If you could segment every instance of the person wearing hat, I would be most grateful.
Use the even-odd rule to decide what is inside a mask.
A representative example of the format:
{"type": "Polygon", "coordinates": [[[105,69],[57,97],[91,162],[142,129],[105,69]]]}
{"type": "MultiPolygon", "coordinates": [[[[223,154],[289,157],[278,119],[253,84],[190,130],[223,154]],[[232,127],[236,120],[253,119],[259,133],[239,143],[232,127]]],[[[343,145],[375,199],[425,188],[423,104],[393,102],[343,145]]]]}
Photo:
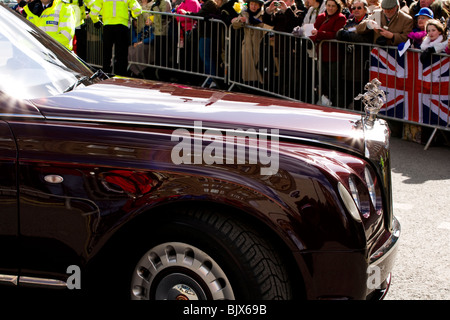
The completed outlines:
{"type": "Polygon", "coordinates": [[[413,24],[413,20],[411,16],[403,12],[400,8],[398,0],[383,0],[381,4],[382,9],[376,10],[365,20],[356,26],[356,32],[363,34],[373,32],[373,43],[376,44],[386,46],[396,46],[401,43],[406,41],[408,39],[408,35],[412,30],[413,24]]]}
{"type": "Polygon", "coordinates": [[[410,5],[409,12],[410,16],[414,19],[414,27],[416,27],[418,22],[417,15],[422,8],[430,8],[433,13],[434,19],[441,20],[442,18],[445,22],[449,16],[449,12],[445,8],[442,0],[418,0],[410,5]]]}
{"type": "MultiPolygon", "coordinates": [[[[260,56],[260,43],[266,32],[265,31],[247,28],[243,28],[244,36],[242,42],[242,53],[241,57],[242,61],[242,72],[241,76],[244,81],[248,83],[252,83],[258,81],[259,83],[263,83],[263,78],[258,67],[260,56]]],[[[247,0],[247,4],[246,9],[240,12],[239,16],[231,20],[231,23],[234,29],[240,29],[247,25],[267,29],[272,28],[262,23],[262,17],[264,13],[264,0],[247,0]]]]}
{"type": "Polygon", "coordinates": [[[415,17],[417,20],[417,26],[414,27],[412,31],[408,35],[408,37],[411,41],[411,46],[414,48],[420,48],[420,44],[421,45],[424,38],[427,34],[425,27],[427,21],[434,18],[432,10],[426,7],[420,9],[419,13],[416,14],[415,17]]]}

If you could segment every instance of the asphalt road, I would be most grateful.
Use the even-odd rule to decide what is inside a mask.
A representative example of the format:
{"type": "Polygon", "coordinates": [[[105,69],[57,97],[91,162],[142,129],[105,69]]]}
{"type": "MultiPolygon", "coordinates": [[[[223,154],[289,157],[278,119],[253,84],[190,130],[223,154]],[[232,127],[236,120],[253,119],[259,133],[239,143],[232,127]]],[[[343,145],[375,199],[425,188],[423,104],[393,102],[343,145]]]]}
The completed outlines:
{"type": "Polygon", "coordinates": [[[394,212],[401,224],[402,231],[400,239],[398,253],[392,276],[392,284],[386,300],[450,300],[450,147],[432,145],[428,150],[424,151],[424,146],[413,142],[404,141],[399,138],[391,138],[391,154],[394,212]]]}

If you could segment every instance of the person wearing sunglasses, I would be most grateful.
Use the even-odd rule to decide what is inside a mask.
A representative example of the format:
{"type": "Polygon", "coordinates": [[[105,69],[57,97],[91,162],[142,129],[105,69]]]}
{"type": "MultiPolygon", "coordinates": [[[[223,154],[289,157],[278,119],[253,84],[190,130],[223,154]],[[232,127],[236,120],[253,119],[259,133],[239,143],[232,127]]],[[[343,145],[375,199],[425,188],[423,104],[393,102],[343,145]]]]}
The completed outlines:
{"type": "Polygon", "coordinates": [[[352,4],[350,8],[351,12],[351,14],[346,24],[342,30],[346,30],[355,31],[355,26],[360,23],[363,19],[367,18],[369,13],[368,9],[368,5],[366,1],[367,0],[355,0],[352,4]]]}
{"type": "Polygon", "coordinates": [[[337,39],[339,40],[353,42],[370,42],[370,37],[366,34],[360,34],[356,33],[356,26],[359,24],[369,16],[368,3],[364,0],[355,0],[352,4],[350,8],[351,10],[351,14],[344,27],[337,32],[337,39]]]}
{"type": "Polygon", "coordinates": [[[344,53],[345,57],[343,72],[343,83],[345,83],[345,88],[340,96],[339,102],[345,104],[344,106],[351,109],[361,110],[361,102],[352,100],[358,93],[363,91],[364,84],[368,81],[368,71],[366,62],[370,56],[370,47],[362,45],[354,45],[354,43],[370,43],[372,39],[370,34],[358,34],[356,31],[356,26],[366,19],[369,14],[368,3],[364,0],[355,0],[350,7],[351,14],[345,26],[337,32],[337,39],[346,42],[343,46],[345,47],[344,53]]]}

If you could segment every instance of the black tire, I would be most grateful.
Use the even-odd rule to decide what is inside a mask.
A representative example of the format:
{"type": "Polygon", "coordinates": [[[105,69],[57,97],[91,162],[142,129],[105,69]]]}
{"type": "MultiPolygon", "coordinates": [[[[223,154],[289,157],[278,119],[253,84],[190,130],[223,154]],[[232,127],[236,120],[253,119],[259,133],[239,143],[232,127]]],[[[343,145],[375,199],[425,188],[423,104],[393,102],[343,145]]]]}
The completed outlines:
{"type": "Polygon", "coordinates": [[[271,245],[257,232],[241,221],[236,220],[225,214],[209,210],[191,210],[172,216],[169,221],[163,222],[152,235],[151,239],[135,260],[131,286],[131,299],[193,299],[284,300],[293,298],[282,260],[271,245]],[[201,264],[207,271],[201,269],[201,264]]]}

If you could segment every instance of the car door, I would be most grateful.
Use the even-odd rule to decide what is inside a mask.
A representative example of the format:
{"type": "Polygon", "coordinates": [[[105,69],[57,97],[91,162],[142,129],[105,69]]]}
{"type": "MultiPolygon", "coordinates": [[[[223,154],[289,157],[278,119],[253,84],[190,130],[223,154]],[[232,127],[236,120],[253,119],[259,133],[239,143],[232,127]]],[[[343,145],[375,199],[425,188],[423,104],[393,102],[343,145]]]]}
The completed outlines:
{"type": "Polygon", "coordinates": [[[54,125],[45,121],[33,121],[21,122],[17,121],[11,124],[12,129],[15,133],[19,150],[19,164],[20,218],[21,256],[21,273],[26,276],[40,278],[50,278],[63,280],[67,269],[72,265],[79,266],[82,260],[86,260],[90,253],[91,241],[98,221],[100,212],[98,204],[90,199],[91,186],[95,184],[96,166],[77,164],[73,149],[79,150],[70,126],[54,125]]]}
{"type": "Polygon", "coordinates": [[[19,152],[18,180],[20,196],[21,274],[28,277],[60,280],[65,281],[69,273],[68,268],[72,266],[83,268],[85,263],[94,255],[101,238],[114,225],[118,218],[126,216],[128,210],[132,210],[135,197],[132,190],[127,191],[126,184],[134,186],[134,170],[116,169],[113,163],[107,165],[108,159],[122,159],[126,156],[130,157],[130,151],[117,148],[117,136],[108,135],[109,131],[98,126],[37,119],[11,122],[11,128],[15,135],[19,152]],[[103,164],[97,161],[104,158],[103,164]]]}
{"type": "Polygon", "coordinates": [[[98,213],[97,206],[82,193],[86,177],[92,171],[90,167],[71,166],[69,156],[63,159],[67,145],[64,140],[52,145],[56,135],[64,136],[61,126],[53,126],[47,122],[37,108],[23,100],[14,99],[0,91],[0,229],[0,247],[2,251],[0,259],[0,282],[12,282],[16,284],[39,283],[40,279],[46,279],[43,283],[61,285],[46,280],[51,279],[65,280],[61,275],[65,275],[67,268],[72,265],[78,265],[83,254],[83,248],[76,250],[78,244],[85,244],[91,230],[90,225],[98,213]],[[54,149],[58,158],[53,161],[49,149],[54,149]]]}
{"type": "MultiPolygon", "coordinates": [[[[1,252],[0,263],[0,283],[15,283],[18,272],[18,211],[17,188],[17,173],[16,169],[17,163],[17,152],[14,138],[7,123],[1,119],[0,113],[0,248],[1,252]]],[[[3,103],[0,100],[0,109],[3,103]]]]}

